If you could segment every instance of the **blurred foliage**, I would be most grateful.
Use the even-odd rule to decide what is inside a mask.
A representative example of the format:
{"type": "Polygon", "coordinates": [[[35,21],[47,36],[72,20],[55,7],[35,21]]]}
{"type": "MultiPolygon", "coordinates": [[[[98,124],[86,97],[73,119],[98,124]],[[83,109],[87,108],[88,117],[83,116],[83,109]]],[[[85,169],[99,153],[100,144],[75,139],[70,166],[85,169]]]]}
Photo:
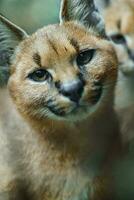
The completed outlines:
{"type": "Polygon", "coordinates": [[[59,19],[58,20],[59,6],[59,0],[0,0],[0,13],[7,17],[12,21],[26,30],[30,33],[43,26],[52,23],[57,23],[59,19]]]}

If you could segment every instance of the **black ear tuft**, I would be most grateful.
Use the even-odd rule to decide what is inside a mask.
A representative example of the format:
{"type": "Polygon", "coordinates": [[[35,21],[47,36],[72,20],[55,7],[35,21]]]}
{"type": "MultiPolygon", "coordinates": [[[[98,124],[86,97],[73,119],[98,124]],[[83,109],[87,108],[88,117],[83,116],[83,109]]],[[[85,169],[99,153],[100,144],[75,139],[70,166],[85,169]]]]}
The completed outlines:
{"type": "Polygon", "coordinates": [[[9,74],[9,70],[10,58],[14,52],[14,50],[19,43],[21,41],[27,37],[28,37],[27,33],[22,29],[14,24],[2,15],[0,13],[0,86],[2,86],[7,82],[9,74]]]}

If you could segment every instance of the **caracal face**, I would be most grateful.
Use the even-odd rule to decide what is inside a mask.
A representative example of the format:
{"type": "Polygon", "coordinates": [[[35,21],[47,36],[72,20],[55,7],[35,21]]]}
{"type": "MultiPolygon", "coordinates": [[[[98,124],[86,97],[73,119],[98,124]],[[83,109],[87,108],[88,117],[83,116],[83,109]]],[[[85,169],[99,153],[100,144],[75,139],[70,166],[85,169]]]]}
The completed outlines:
{"type": "Polygon", "coordinates": [[[92,35],[92,32],[88,31],[79,24],[71,22],[72,23],[66,23],[62,25],[57,25],[49,26],[40,30],[20,44],[16,51],[16,56],[15,54],[11,70],[11,75],[9,83],[10,92],[20,110],[30,115],[34,115],[37,117],[45,117],[68,120],[79,120],[86,117],[104,102],[108,99],[113,90],[114,83],[116,79],[117,72],[116,65],[116,57],[113,48],[109,42],[98,37],[92,35]]]}
{"type": "Polygon", "coordinates": [[[1,43],[1,49],[12,53],[13,48],[15,50],[11,58],[9,86],[10,92],[13,99],[18,108],[22,114],[29,117],[42,118],[40,119],[47,118],[61,120],[78,121],[86,118],[91,114],[112,102],[115,83],[117,76],[117,57],[111,41],[107,39],[103,22],[104,22],[98,11],[93,1],[86,2],[86,5],[82,0],[72,1],[63,0],[61,1],[60,24],[47,26],[39,30],[34,35],[28,36],[24,31],[2,16],[0,16],[1,23],[0,25],[2,42],[1,43]]]}

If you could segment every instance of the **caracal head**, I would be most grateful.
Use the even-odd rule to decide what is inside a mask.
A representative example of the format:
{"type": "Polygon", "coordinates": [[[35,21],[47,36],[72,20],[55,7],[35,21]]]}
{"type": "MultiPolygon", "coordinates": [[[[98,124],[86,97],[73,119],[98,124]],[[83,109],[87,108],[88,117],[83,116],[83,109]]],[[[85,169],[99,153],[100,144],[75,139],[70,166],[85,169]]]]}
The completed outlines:
{"type": "Polygon", "coordinates": [[[0,17],[1,23],[1,32],[3,32],[3,50],[9,52],[10,64],[11,62],[10,68],[9,89],[12,97],[17,107],[22,114],[28,117],[45,118],[56,120],[66,120],[75,121],[82,120],[98,110],[102,110],[103,106],[110,104],[113,99],[114,88],[117,76],[117,60],[115,52],[110,41],[108,41],[105,32],[103,21],[93,1],[85,1],[85,3],[81,0],[73,1],[65,0],[61,2],[60,20],[60,24],[50,25],[39,30],[29,37],[26,32],[21,29],[2,16],[0,17]]]}

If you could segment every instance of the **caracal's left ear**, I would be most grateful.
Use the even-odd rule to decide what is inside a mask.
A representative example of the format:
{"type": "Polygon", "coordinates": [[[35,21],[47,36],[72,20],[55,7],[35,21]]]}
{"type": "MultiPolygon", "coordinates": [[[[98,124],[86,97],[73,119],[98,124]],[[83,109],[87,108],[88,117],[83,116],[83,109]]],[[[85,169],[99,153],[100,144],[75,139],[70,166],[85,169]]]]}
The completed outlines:
{"type": "Polygon", "coordinates": [[[20,42],[21,41],[27,37],[28,37],[27,33],[22,29],[10,21],[5,17],[2,15],[0,15],[0,50],[8,50],[12,48],[13,50],[20,42]]]}
{"type": "Polygon", "coordinates": [[[22,29],[16,25],[14,24],[2,15],[0,15],[0,86],[2,86],[7,81],[8,77],[9,67],[10,59],[12,55],[13,54],[15,49],[21,41],[28,37],[27,33],[22,29]]]}
{"type": "Polygon", "coordinates": [[[105,28],[104,21],[97,8],[95,4],[94,0],[61,0],[60,20],[61,24],[62,23],[66,21],[78,20],[76,21],[78,21],[88,28],[91,27],[92,27],[96,30],[99,35],[104,36],[105,36],[105,28]]]}

